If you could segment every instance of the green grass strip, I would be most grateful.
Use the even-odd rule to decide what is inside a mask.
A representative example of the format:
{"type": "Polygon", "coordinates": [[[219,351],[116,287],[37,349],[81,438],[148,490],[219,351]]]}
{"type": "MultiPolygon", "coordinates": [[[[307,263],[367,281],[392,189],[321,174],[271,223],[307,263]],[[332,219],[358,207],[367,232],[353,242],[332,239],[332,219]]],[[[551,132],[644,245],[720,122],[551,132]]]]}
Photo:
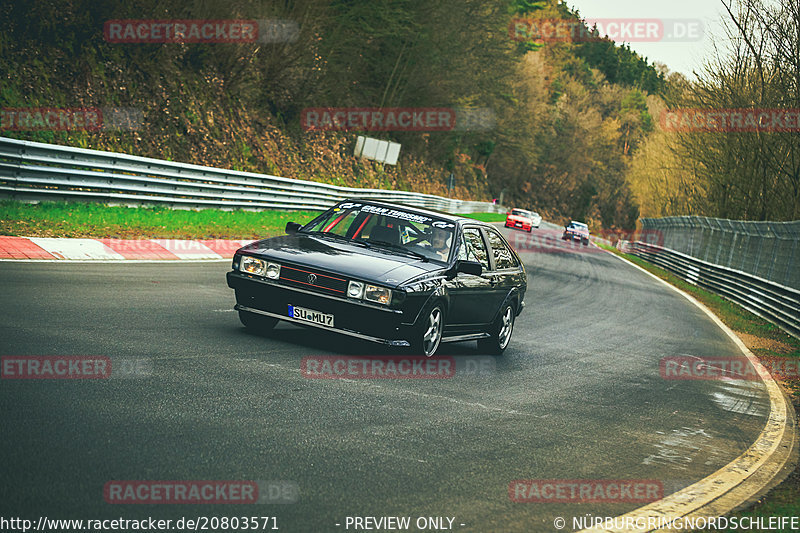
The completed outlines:
{"type": "Polygon", "coordinates": [[[4,199],[0,204],[0,234],[10,236],[43,237],[135,238],[228,239],[249,239],[262,238],[283,233],[287,221],[306,223],[320,212],[274,210],[256,211],[208,209],[198,210],[185,210],[160,207],[121,207],[96,203],[60,202],[45,202],[33,204],[4,199]]]}
{"type": "Polygon", "coordinates": [[[461,216],[485,222],[504,222],[506,219],[506,214],[498,213],[469,213],[459,215],[461,216]]]}

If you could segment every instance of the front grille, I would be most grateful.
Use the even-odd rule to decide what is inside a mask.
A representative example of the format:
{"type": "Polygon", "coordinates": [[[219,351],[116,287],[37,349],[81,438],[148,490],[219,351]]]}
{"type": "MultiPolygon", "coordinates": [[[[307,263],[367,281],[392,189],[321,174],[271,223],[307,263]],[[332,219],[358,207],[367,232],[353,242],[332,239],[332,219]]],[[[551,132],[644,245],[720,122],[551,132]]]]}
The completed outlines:
{"type": "Polygon", "coordinates": [[[280,280],[290,286],[295,286],[327,294],[343,296],[346,294],[348,280],[310,269],[303,269],[282,265],[281,268],[280,280]]]}

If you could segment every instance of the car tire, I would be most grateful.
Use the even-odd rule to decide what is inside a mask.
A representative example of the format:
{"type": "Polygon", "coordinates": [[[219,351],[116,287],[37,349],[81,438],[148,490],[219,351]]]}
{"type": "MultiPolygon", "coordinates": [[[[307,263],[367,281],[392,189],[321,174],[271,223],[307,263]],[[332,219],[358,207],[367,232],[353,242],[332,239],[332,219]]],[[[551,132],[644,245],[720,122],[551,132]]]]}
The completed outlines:
{"type": "Polygon", "coordinates": [[[441,343],[444,326],[445,313],[444,308],[441,303],[435,303],[426,309],[421,315],[419,324],[415,332],[414,338],[411,344],[412,352],[416,355],[423,355],[427,357],[433,356],[441,343]]]}
{"type": "Polygon", "coordinates": [[[588,239],[583,239],[582,242],[583,245],[586,246],[588,245],[589,241],[588,239]]]}
{"type": "Polygon", "coordinates": [[[532,232],[533,227],[531,227],[533,226],[529,227],[527,231],[530,233],[532,232]]]}
{"type": "Polygon", "coordinates": [[[244,311],[239,311],[239,317],[241,322],[245,327],[247,329],[255,333],[266,333],[272,330],[276,326],[278,322],[277,318],[270,317],[244,311]]]}
{"type": "Polygon", "coordinates": [[[515,305],[513,301],[508,301],[501,307],[501,313],[493,325],[489,337],[478,340],[478,347],[479,351],[495,355],[501,355],[505,350],[510,342],[513,331],[516,315],[515,305]]]}

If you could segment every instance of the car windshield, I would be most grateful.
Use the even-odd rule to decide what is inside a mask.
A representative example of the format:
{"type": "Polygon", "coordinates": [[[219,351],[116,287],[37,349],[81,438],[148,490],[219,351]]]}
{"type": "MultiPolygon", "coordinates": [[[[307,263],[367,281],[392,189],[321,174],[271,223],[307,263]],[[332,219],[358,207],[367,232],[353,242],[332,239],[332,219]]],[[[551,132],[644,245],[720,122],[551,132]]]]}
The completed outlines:
{"type": "Polygon", "coordinates": [[[588,230],[588,226],[584,223],[576,222],[572,221],[570,225],[571,228],[581,230],[588,230]]]}
{"type": "Polygon", "coordinates": [[[453,244],[454,223],[397,207],[388,207],[356,202],[346,202],[337,205],[310,222],[299,231],[306,233],[312,233],[370,246],[375,246],[390,253],[404,254],[426,259],[445,262],[449,261],[453,244]]]}
{"type": "Polygon", "coordinates": [[[527,211],[520,209],[513,209],[512,211],[512,215],[520,216],[525,217],[530,217],[530,213],[527,211]]]}

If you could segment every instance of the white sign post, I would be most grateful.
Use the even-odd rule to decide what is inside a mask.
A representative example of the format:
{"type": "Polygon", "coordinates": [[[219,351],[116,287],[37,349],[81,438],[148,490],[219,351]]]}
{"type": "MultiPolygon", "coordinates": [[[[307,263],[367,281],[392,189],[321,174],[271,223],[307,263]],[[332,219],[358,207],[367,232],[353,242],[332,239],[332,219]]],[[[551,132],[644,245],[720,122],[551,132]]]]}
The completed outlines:
{"type": "Polygon", "coordinates": [[[354,156],[374,160],[380,163],[392,165],[396,165],[398,159],[401,146],[400,144],[388,141],[384,141],[372,138],[362,136],[358,136],[354,152],[354,156]]]}

